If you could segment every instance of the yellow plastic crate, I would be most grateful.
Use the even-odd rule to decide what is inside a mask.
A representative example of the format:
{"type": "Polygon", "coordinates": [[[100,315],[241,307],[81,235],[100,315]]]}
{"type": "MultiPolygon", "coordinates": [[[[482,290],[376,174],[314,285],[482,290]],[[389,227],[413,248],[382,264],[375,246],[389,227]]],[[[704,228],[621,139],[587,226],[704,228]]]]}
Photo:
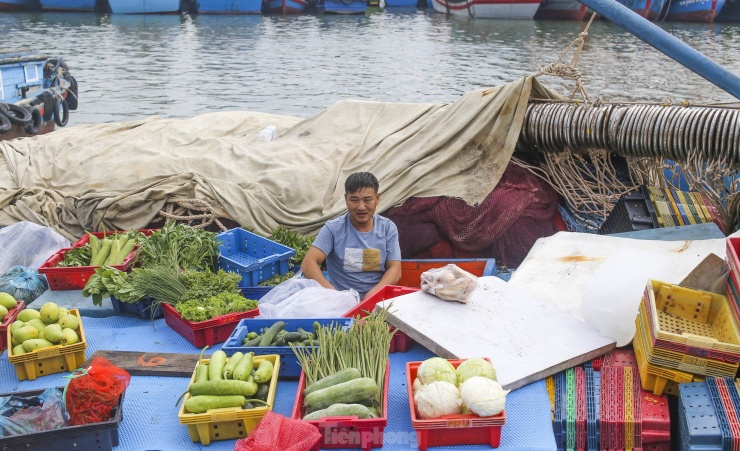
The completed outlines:
{"type": "MultiPolygon", "coordinates": [[[[77,308],[68,312],[75,315],[78,319],[78,325],[77,333],[80,341],[72,345],[58,345],[19,355],[13,355],[12,345],[8,346],[8,360],[14,365],[18,380],[34,380],[41,376],[63,372],[72,372],[86,360],[85,351],[87,347],[87,342],[81,317],[77,308]]],[[[8,344],[12,343],[11,331],[9,327],[6,332],[8,344]]]]}
{"type": "Polygon", "coordinates": [[[726,362],[700,357],[679,352],[656,348],[652,347],[652,340],[648,331],[647,316],[644,303],[641,303],[638,316],[636,322],[636,334],[640,334],[642,342],[645,347],[645,353],[649,364],[678,370],[694,374],[717,377],[734,377],[740,365],[740,364],[726,362]]]}
{"type": "Polygon", "coordinates": [[[555,382],[553,376],[546,377],[546,386],[550,402],[551,411],[551,415],[554,421],[554,415],[555,393],[555,382]]]}
{"type": "MultiPolygon", "coordinates": [[[[186,393],[178,414],[179,423],[187,426],[190,439],[194,442],[199,442],[204,445],[209,445],[211,441],[244,438],[259,423],[268,410],[272,410],[275,401],[280,365],[280,355],[262,355],[253,357],[254,366],[257,367],[262,361],[267,360],[273,363],[273,371],[268,392],[267,402],[269,406],[256,407],[252,409],[244,410],[239,407],[212,409],[205,413],[195,414],[185,412],[184,404],[191,396],[186,393]]],[[[195,368],[191,379],[188,386],[195,381],[195,368]]],[[[203,363],[208,363],[209,359],[204,359],[203,363]]]]}
{"type": "Polygon", "coordinates": [[[668,369],[653,365],[648,362],[645,354],[644,345],[639,334],[636,334],[633,341],[633,346],[638,365],[642,387],[646,390],[650,391],[659,396],[663,394],[668,381],[673,381],[679,383],[687,383],[693,381],[693,374],[668,369]]]}
{"type": "Polygon", "coordinates": [[[729,302],[725,296],[653,280],[649,280],[645,292],[645,300],[655,348],[668,349],[689,354],[736,363],[740,361],[740,329],[729,302]]]}

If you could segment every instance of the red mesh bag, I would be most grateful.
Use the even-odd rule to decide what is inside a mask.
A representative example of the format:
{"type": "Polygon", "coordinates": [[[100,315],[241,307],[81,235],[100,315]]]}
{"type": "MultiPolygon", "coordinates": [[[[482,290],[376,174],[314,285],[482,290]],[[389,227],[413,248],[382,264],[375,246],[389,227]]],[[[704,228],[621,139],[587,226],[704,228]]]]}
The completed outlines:
{"type": "Polygon", "coordinates": [[[307,451],[313,448],[323,436],[317,427],[305,421],[290,419],[278,414],[268,411],[261,421],[251,432],[248,437],[238,440],[235,445],[234,451],[307,451]]]}
{"type": "Polygon", "coordinates": [[[80,425],[96,423],[109,420],[111,411],[127,388],[130,381],[130,373],[114,365],[106,359],[101,357],[95,357],[88,368],[79,368],[69,376],[70,380],[65,389],[64,398],[70,418],[69,425],[80,425]]]}

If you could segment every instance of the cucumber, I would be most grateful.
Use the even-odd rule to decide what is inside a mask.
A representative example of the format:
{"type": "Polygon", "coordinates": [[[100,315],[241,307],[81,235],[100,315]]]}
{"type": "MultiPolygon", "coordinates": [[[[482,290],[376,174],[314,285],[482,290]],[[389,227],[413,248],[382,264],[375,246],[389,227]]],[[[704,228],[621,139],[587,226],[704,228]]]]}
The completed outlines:
{"type": "Polygon", "coordinates": [[[271,378],[274,367],[272,363],[268,360],[263,360],[259,365],[257,369],[254,374],[254,381],[258,383],[264,383],[268,382],[271,378]]]}
{"type": "Polygon", "coordinates": [[[251,339],[247,339],[246,337],[243,341],[243,346],[248,347],[254,347],[259,346],[260,343],[262,338],[263,337],[259,336],[258,337],[251,339]]]}
{"type": "Polygon", "coordinates": [[[265,383],[261,384],[258,384],[258,388],[256,393],[254,395],[256,399],[259,399],[263,401],[267,401],[267,399],[269,391],[269,384],[265,383]]]}
{"type": "Polygon", "coordinates": [[[258,337],[258,334],[255,332],[249,332],[246,337],[246,339],[252,340],[258,337]]]}
{"type": "Polygon", "coordinates": [[[212,409],[231,407],[242,407],[246,402],[246,398],[243,396],[234,395],[228,396],[220,396],[203,395],[190,397],[185,403],[185,408],[188,412],[197,414],[200,413],[204,413],[212,409]]]}
{"type": "Polygon", "coordinates": [[[262,337],[259,346],[269,346],[275,338],[279,331],[282,330],[285,325],[284,321],[278,321],[272,325],[265,333],[262,337]]]}
{"type": "Polygon", "coordinates": [[[360,419],[370,418],[372,414],[370,410],[365,406],[358,404],[350,404],[336,403],[324,409],[316,411],[304,416],[303,419],[308,421],[321,419],[327,417],[356,417],[360,419]]]}
{"type": "Polygon", "coordinates": [[[308,386],[303,392],[303,396],[305,397],[312,392],[355,379],[360,378],[361,374],[359,370],[355,368],[346,368],[342,370],[321,379],[308,386]]]}
{"type": "Polygon", "coordinates": [[[324,409],[334,404],[339,403],[350,404],[367,399],[376,395],[378,388],[376,382],[371,378],[357,378],[335,385],[315,391],[304,397],[303,404],[314,411],[324,409]]]}
{"type": "Polygon", "coordinates": [[[251,396],[255,394],[257,390],[256,384],[247,381],[231,380],[211,380],[209,381],[192,383],[188,390],[191,396],[209,395],[218,396],[238,395],[247,396],[251,396]]]}
{"type": "Polygon", "coordinates": [[[286,342],[283,338],[279,338],[269,346],[286,346],[286,342]]]}
{"type": "Polygon", "coordinates": [[[287,333],[281,337],[286,343],[291,342],[302,341],[306,339],[304,337],[303,339],[304,334],[297,332],[290,332],[288,333],[287,333]]]}

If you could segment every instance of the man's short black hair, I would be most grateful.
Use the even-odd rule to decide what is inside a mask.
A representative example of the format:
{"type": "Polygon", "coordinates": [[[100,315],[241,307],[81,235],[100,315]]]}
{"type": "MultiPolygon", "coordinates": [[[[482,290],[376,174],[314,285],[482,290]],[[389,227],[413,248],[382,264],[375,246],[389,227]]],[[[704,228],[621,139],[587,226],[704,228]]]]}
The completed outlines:
{"type": "Polygon", "coordinates": [[[366,188],[372,188],[377,195],[379,188],[379,183],[376,177],[372,173],[366,172],[358,172],[350,175],[345,182],[345,194],[354,193],[366,188]]]}

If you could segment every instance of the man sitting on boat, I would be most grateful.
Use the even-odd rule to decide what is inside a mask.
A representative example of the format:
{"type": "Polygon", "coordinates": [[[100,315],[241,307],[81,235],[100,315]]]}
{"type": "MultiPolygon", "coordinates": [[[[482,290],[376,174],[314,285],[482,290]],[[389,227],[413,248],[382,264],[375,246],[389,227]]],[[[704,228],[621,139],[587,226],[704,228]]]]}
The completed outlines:
{"type": "Polygon", "coordinates": [[[368,298],[384,286],[395,284],[401,279],[401,256],[397,228],[391,220],[375,214],[379,199],[379,183],[376,177],[368,172],[358,172],[350,175],[345,182],[345,201],[349,212],[327,222],[322,228],[302,262],[301,268],[306,278],[316,280],[322,287],[341,290],[355,289],[363,299],[368,298]],[[331,283],[323,274],[319,266],[325,261],[331,283]]]}

